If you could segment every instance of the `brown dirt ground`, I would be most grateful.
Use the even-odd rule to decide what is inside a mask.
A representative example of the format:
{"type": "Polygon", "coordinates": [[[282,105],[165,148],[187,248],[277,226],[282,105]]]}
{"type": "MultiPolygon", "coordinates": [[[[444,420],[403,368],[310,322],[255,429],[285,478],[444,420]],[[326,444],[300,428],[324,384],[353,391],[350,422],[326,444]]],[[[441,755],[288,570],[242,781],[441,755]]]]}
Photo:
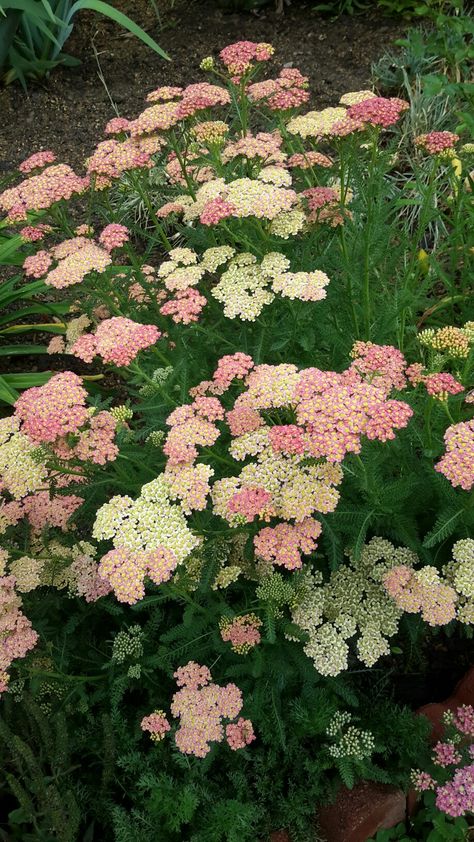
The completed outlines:
{"type": "Polygon", "coordinates": [[[243,39],[271,42],[276,48],[274,67],[291,64],[310,76],[313,101],[319,106],[333,105],[344,91],[361,89],[369,83],[371,63],[406,29],[403,21],[384,17],[373,10],[363,16],[344,16],[334,20],[321,17],[312,10],[312,6],[295,0],[280,17],[271,6],[256,14],[224,12],[215,2],[181,0],[180,5],[163,9],[160,24],[149,0],[120,0],[114,4],[141,25],[171,56],[173,62],[165,62],[135,38],[129,36],[114,22],[88,12],[82,12],[66,46],[69,53],[81,59],[82,64],[74,68],[57,68],[45,82],[32,83],[26,95],[17,83],[0,91],[0,168],[9,170],[35,150],[53,148],[59,159],[79,167],[103,135],[104,124],[114,115],[109,93],[121,115],[132,117],[142,110],[145,93],[162,84],[185,84],[205,78],[198,66],[203,56],[215,54],[228,43],[243,39]],[[98,60],[109,92],[98,77],[98,60]]]}

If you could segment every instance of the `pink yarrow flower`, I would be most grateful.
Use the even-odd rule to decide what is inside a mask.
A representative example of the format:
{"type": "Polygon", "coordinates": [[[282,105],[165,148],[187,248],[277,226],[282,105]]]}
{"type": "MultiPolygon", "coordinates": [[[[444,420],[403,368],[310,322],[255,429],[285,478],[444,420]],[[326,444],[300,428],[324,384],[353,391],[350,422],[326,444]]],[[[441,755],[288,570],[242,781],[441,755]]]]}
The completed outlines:
{"type": "Polygon", "coordinates": [[[216,225],[222,220],[236,214],[236,207],[219,196],[207,202],[200,216],[200,222],[205,225],[216,225]]]}
{"type": "Polygon", "coordinates": [[[148,732],[152,741],[158,742],[164,739],[165,735],[170,729],[170,724],[163,710],[156,710],[151,714],[144,717],[141,722],[140,726],[143,731],[148,732]]]}
{"type": "Polygon", "coordinates": [[[226,739],[229,746],[234,751],[245,747],[251,743],[256,738],[251,721],[240,717],[235,725],[231,723],[226,726],[226,739]]]}
{"type": "Polygon", "coordinates": [[[459,486],[468,492],[474,484],[474,419],[452,425],[446,430],[444,437],[446,452],[435,466],[435,470],[443,474],[455,488],[459,486]]]}
{"type": "Polygon", "coordinates": [[[115,223],[111,223],[105,227],[99,236],[99,241],[109,253],[114,249],[120,247],[130,239],[129,229],[123,225],[115,223]]]}
{"type": "Polygon", "coordinates": [[[67,371],[55,375],[43,386],[27,389],[17,400],[15,406],[15,414],[21,421],[21,429],[33,442],[53,442],[58,438],[77,431],[89,419],[89,411],[86,406],[85,401],[88,392],[83,388],[81,378],[72,372],[67,371]]]}
{"type": "Polygon", "coordinates": [[[270,44],[247,41],[240,41],[227,46],[220,51],[219,56],[225,66],[232,77],[234,81],[238,82],[241,76],[249,70],[252,66],[252,61],[268,61],[274,53],[274,49],[270,44]]]}
{"type": "Polygon", "coordinates": [[[39,250],[36,254],[28,256],[23,263],[23,268],[27,276],[38,278],[45,276],[52,263],[52,259],[50,253],[45,250],[39,250]]]}
{"type": "Polygon", "coordinates": [[[348,110],[348,116],[353,119],[376,126],[387,128],[396,123],[403,112],[408,109],[409,104],[402,100],[395,98],[372,97],[352,105],[348,110]]]}
{"type": "Polygon", "coordinates": [[[48,150],[35,153],[19,164],[18,170],[24,174],[27,174],[36,169],[41,169],[48,164],[53,163],[56,159],[55,154],[49,150],[48,150]]]}
{"type": "Polygon", "coordinates": [[[434,131],[429,133],[420,135],[415,138],[415,145],[432,155],[439,154],[453,148],[459,139],[459,135],[448,131],[434,131]]]}
{"type": "Polygon", "coordinates": [[[130,364],[140,351],[156,343],[161,335],[156,325],[143,325],[124,317],[112,317],[101,322],[94,334],[83,334],[74,344],[69,352],[87,362],[91,362],[95,355],[101,356],[104,362],[113,363],[118,366],[126,366],[130,364]]]}

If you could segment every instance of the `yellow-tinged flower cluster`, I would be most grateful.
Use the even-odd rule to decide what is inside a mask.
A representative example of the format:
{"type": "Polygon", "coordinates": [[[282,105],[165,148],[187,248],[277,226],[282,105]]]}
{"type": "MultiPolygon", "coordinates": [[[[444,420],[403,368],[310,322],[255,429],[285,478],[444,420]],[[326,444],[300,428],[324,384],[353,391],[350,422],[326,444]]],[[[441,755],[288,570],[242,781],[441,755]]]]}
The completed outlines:
{"type": "Polygon", "coordinates": [[[418,340],[421,345],[444,355],[463,359],[467,358],[470,352],[471,347],[474,343],[474,331],[472,322],[468,322],[461,328],[449,325],[436,329],[424,329],[418,336],[418,340]]]}
{"type": "Polygon", "coordinates": [[[189,529],[181,506],[172,503],[169,485],[162,475],[142,487],[140,496],[135,500],[127,496],[115,496],[98,510],[93,529],[93,537],[98,540],[112,540],[115,548],[128,550],[132,553],[142,551],[148,552],[164,546],[174,554],[178,562],[183,561],[200,542],[189,529]]]}
{"type": "Polygon", "coordinates": [[[444,568],[443,572],[448,583],[456,590],[458,597],[456,605],[456,618],[463,624],[474,624],[474,539],[467,538],[457,541],[454,545],[452,551],[453,559],[444,568]]]}
{"type": "Polygon", "coordinates": [[[20,420],[16,417],[13,416],[0,420],[0,475],[1,479],[0,490],[8,491],[14,499],[18,500],[40,489],[44,484],[47,473],[45,465],[38,456],[38,447],[30,441],[28,437],[19,432],[20,420]]]}
{"type": "Polygon", "coordinates": [[[292,611],[292,620],[310,637],[303,650],[313,661],[316,670],[324,675],[334,676],[348,668],[349,642],[357,635],[356,650],[358,660],[369,667],[389,652],[388,638],[396,633],[402,612],[386,592],[382,582],[383,575],[392,568],[402,564],[412,566],[417,560],[416,555],[406,548],[396,548],[389,542],[380,538],[373,538],[363,549],[358,559],[351,553],[348,562],[332,573],[328,581],[324,584],[321,574],[307,569],[303,574],[301,587],[297,593],[292,611]]]}
{"type": "Polygon", "coordinates": [[[261,312],[264,306],[270,304],[278,293],[285,297],[309,301],[320,300],[326,296],[325,287],[330,281],[325,273],[318,271],[293,273],[288,271],[291,262],[282,254],[275,251],[264,256],[259,264],[255,256],[249,253],[243,253],[232,259],[216,286],[212,290],[212,295],[224,304],[224,314],[230,318],[239,318],[245,321],[254,321],[261,312]]]}

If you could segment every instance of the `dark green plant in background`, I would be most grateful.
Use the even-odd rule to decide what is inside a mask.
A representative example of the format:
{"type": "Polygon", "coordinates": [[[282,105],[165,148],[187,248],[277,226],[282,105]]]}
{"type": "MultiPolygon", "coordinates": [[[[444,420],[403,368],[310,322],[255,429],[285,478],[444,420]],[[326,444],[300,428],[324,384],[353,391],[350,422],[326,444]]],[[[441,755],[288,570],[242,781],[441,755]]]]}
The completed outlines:
{"type": "Polygon", "coordinates": [[[18,79],[25,88],[27,78],[39,79],[45,76],[59,64],[76,65],[80,61],[64,52],[64,46],[72,31],[77,13],[83,10],[89,10],[108,17],[133,34],[163,58],[169,60],[169,56],[159,46],[145,31],[124,14],[102,0],[39,0],[3,0],[0,4],[0,72],[6,85],[18,79]]]}

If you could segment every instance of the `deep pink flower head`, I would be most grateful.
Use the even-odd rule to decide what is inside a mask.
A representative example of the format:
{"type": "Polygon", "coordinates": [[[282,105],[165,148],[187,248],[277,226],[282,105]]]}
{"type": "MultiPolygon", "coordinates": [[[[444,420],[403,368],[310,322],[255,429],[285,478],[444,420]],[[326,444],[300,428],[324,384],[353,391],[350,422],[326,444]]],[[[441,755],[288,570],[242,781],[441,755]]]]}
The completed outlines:
{"type": "Polygon", "coordinates": [[[437,789],[436,805],[438,809],[455,818],[466,814],[474,812],[474,764],[457,770],[454,775],[453,779],[437,789]]]}
{"type": "Polygon", "coordinates": [[[420,135],[415,138],[415,145],[432,155],[436,155],[453,148],[459,139],[459,135],[448,131],[433,131],[431,133],[420,135]]]}
{"type": "Polygon", "coordinates": [[[44,238],[46,234],[50,232],[53,228],[49,225],[40,223],[34,226],[26,226],[20,230],[20,234],[23,240],[30,242],[36,242],[44,238]]]}
{"type": "Polygon", "coordinates": [[[206,203],[199,217],[202,224],[210,226],[218,224],[221,220],[229,217],[237,213],[236,208],[231,203],[220,197],[216,197],[206,203]]]}
{"type": "Polygon", "coordinates": [[[442,400],[447,398],[448,394],[454,395],[464,391],[464,386],[450,374],[445,372],[441,372],[428,375],[424,377],[424,383],[428,394],[442,400]]]}
{"type": "Polygon", "coordinates": [[[15,405],[15,414],[22,422],[22,430],[33,442],[54,442],[57,438],[76,431],[85,423],[89,416],[89,412],[85,404],[87,393],[83,387],[81,378],[72,372],[67,371],[54,375],[44,386],[29,388],[18,399],[15,405]]]}
{"type": "Polygon", "coordinates": [[[442,742],[440,741],[435,744],[434,749],[433,762],[437,765],[443,767],[458,764],[461,760],[461,754],[456,749],[452,742],[442,742]]]}
{"type": "Polygon", "coordinates": [[[348,116],[356,120],[361,120],[365,123],[386,128],[396,123],[400,117],[401,113],[409,107],[408,103],[402,100],[395,98],[372,97],[355,104],[348,109],[348,116]]]}
{"type": "Polygon", "coordinates": [[[308,77],[302,75],[297,68],[284,68],[276,79],[271,79],[249,85],[247,91],[249,98],[253,101],[260,102],[273,111],[293,109],[298,107],[309,100],[308,77]]]}
{"type": "Polygon", "coordinates": [[[228,504],[228,508],[231,513],[241,515],[249,523],[258,517],[264,520],[269,520],[272,513],[271,501],[272,495],[263,488],[254,488],[248,487],[236,492],[230,499],[228,504]]]}
{"type": "Polygon", "coordinates": [[[54,162],[56,158],[55,154],[49,150],[48,150],[35,153],[21,163],[18,168],[21,173],[26,174],[36,169],[42,168],[48,164],[54,162]]]}
{"type": "Polygon", "coordinates": [[[463,734],[470,737],[474,737],[474,709],[472,705],[463,705],[457,708],[454,718],[454,724],[457,730],[463,734]]]}

